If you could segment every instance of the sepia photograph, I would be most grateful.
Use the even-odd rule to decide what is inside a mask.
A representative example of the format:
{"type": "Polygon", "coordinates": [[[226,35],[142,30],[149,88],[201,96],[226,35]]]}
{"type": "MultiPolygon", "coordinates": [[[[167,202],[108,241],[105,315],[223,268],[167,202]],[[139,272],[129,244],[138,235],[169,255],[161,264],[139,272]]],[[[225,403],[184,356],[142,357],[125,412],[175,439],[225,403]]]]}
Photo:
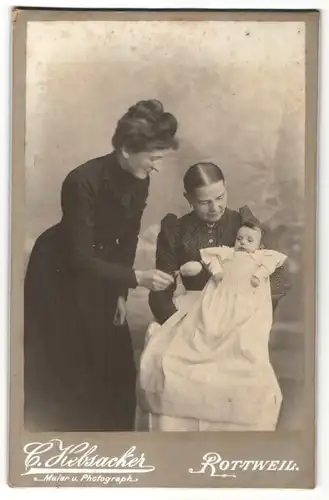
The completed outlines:
{"type": "Polygon", "coordinates": [[[301,17],[271,20],[270,15],[241,18],[177,15],[131,16],[127,13],[94,18],[86,13],[79,17],[60,15],[51,22],[36,18],[25,23],[24,158],[19,174],[24,184],[19,212],[23,260],[21,280],[23,299],[21,405],[24,430],[38,442],[44,432],[55,437],[88,435],[89,441],[95,433],[131,433],[142,436],[165,432],[176,437],[186,432],[213,436],[222,431],[237,442],[245,432],[261,437],[262,431],[290,436],[305,432],[313,395],[310,390],[312,364],[307,365],[315,335],[305,325],[306,286],[312,292],[313,277],[307,280],[306,244],[312,245],[305,191],[312,186],[306,163],[308,138],[307,115],[307,22],[301,17]]]}

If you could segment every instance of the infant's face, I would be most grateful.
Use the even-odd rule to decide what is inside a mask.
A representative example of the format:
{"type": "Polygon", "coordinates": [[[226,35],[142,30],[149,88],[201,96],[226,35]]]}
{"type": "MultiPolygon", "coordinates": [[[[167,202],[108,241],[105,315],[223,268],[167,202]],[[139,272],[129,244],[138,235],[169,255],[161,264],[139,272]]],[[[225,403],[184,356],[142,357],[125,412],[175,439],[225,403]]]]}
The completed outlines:
{"type": "Polygon", "coordinates": [[[260,228],[252,228],[244,226],[239,229],[236,239],[235,244],[235,249],[245,251],[251,253],[255,251],[260,248],[262,235],[260,228]]]}

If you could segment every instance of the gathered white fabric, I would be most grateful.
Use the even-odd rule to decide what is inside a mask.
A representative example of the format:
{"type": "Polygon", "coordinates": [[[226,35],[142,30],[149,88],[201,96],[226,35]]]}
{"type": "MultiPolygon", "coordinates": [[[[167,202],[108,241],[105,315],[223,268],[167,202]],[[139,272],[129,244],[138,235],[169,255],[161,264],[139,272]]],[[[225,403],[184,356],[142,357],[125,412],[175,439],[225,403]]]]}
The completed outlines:
{"type": "Polygon", "coordinates": [[[276,268],[282,265],[287,256],[272,250],[259,250],[249,253],[226,247],[203,249],[201,255],[204,262],[210,265],[212,272],[223,271],[223,278],[220,283],[211,278],[202,292],[186,292],[175,299],[178,311],[162,325],[156,323],[150,324],[146,345],[141,357],[140,376],[140,385],[146,410],[153,413],[181,417],[251,426],[258,430],[274,430],[282,401],[281,391],[269,359],[268,344],[272,321],[272,308],[269,278],[276,268]],[[251,276],[259,277],[259,287],[251,286],[251,276]]]}

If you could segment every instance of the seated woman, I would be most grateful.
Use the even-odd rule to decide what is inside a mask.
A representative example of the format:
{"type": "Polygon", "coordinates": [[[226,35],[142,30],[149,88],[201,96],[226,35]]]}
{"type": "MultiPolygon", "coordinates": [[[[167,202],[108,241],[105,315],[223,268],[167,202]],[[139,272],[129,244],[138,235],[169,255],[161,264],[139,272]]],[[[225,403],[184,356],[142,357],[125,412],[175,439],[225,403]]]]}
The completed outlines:
{"type": "MultiPolygon", "coordinates": [[[[227,195],[223,173],[217,166],[211,163],[202,163],[191,166],[184,178],[185,195],[193,210],[179,219],[172,215],[167,215],[162,222],[162,227],[158,237],[156,256],[156,264],[157,268],[170,274],[175,275],[182,265],[189,261],[201,261],[200,250],[221,245],[233,247],[242,221],[240,213],[227,208],[227,195]]],[[[200,418],[188,418],[159,413],[152,416],[151,428],[161,430],[205,430],[209,429],[228,430],[240,429],[239,424],[216,422],[200,418]]],[[[178,303],[182,316],[191,306],[190,302],[186,304],[184,295],[174,300],[175,287],[173,286],[161,292],[151,292],[149,302],[156,322],[160,324],[168,322],[169,318],[176,322],[175,315],[178,303]]],[[[270,276],[270,283],[272,304],[274,309],[290,287],[290,279],[286,268],[283,264],[270,276]]],[[[182,277],[184,288],[199,298],[200,292],[205,286],[211,276],[210,270],[204,265],[198,275],[182,277]]],[[[266,237],[263,242],[266,246],[266,237]]]]}

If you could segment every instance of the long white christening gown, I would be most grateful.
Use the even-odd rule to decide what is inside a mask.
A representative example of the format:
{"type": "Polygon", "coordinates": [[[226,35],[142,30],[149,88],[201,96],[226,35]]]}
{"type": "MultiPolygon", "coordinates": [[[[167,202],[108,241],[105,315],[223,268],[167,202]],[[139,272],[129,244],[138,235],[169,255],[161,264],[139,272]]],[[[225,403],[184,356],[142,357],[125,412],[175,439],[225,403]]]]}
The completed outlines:
{"type": "Polygon", "coordinates": [[[219,247],[201,250],[202,260],[212,265],[212,269],[223,270],[223,280],[217,284],[214,279],[210,279],[202,292],[187,292],[176,299],[178,311],[161,326],[155,323],[150,325],[147,341],[141,359],[139,383],[142,406],[152,414],[195,419],[240,426],[256,430],[275,430],[282,399],[282,394],[269,359],[268,342],[273,319],[269,277],[285,260],[287,256],[272,250],[260,250],[250,253],[227,247],[219,247]],[[259,277],[259,287],[253,287],[250,280],[254,274],[259,277]]]}

